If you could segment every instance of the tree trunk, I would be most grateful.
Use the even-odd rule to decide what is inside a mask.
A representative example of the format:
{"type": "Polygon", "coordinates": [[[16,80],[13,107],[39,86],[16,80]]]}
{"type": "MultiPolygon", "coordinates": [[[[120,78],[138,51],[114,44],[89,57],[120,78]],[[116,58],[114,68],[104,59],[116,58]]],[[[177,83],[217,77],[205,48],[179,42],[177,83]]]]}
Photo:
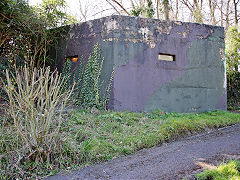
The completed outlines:
{"type": "Polygon", "coordinates": [[[156,9],[157,15],[157,19],[159,19],[159,10],[160,0],[157,0],[156,9]]]}
{"type": "Polygon", "coordinates": [[[220,23],[221,21],[221,26],[223,26],[223,0],[221,0],[221,4],[220,8],[221,18],[220,23]]]}
{"type": "Polygon", "coordinates": [[[163,0],[164,10],[164,12],[165,20],[169,20],[169,0],[163,0]]]}
{"type": "Polygon", "coordinates": [[[229,26],[229,16],[230,12],[229,14],[230,4],[230,0],[227,1],[226,15],[226,24],[225,29],[228,30],[229,26]]]}
{"type": "Polygon", "coordinates": [[[211,22],[213,25],[216,25],[216,21],[215,14],[216,4],[215,0],[209,0],[209,6],[210,10],[211,22]]]}
{"type": "Polygon", "coordinates": [[[179,9],[178,4],[179,3],[178,0],[176,0],[176,9],[175,16],[175,20],[178,20],[178,13],[179,9]]]}
{"type": "Polygon", "coordinates": [[[236,27],[238,24],[238,20],[237,11],[237,7],[239,0],[234,0],[234,20],[236,27]]]}

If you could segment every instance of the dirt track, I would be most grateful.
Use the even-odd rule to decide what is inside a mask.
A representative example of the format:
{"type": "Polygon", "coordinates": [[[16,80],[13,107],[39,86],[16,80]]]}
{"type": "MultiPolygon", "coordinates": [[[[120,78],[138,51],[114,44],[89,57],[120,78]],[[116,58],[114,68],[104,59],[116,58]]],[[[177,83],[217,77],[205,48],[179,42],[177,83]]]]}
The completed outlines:
{"type": "Polygon", "coordinates": [[[191,179],[191,175],[200,171],[204,167],[212,167],[218,160],[233,158],[239,158],[240,150],[240,124],[235,125],[210,132],[186,138],[179,141],[161,145],[162,146],[140,151],[136,154],[118,158],[108,162],[84,168],[78,171],[74,171],[69,174],[60,174],[46,178],[52,180],[82,179],[139,179],[182,179],[183,177],[187,177],[187,179],[191,179]]]}

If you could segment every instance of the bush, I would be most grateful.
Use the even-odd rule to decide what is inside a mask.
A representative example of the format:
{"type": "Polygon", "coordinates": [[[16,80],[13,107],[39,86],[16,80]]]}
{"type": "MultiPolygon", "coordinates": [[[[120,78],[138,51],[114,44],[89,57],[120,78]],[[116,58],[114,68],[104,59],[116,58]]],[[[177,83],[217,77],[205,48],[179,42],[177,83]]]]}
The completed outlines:
{"type": "Polygon", "coordinates": [[[240,56],[239,57],[240,43],[240,33],[237,26],[234,26],[230,28],[226,34],[226,48],[225,52],[226,56],[226,60],[227,78],[227,88],[228,104],[228,108],[231,109],[235,109],[240,107],[240,88],[239,90],[240,84],[240,73],[238,68],[240,56]]]}
{"type": "Polygon", "coordinates": [[[199,180],[209,180],[207,179],[213,180],[217,180],[234,179],[240,179],[240,171],[239,173],[240,167],[240,162],[238,161],[230,161],[228,164],[224,163],[219,166],[215,169],[211,170],[207,170],[200,174],[196,175],[196,179],[199,180]]]}
{"type": "Polygon", "coordinates": [[[227,88],[228,104],[228,108],[231,109],[236,109],[240,107],[240,76],[240,72],[237,71],[227,72],[227,88]]]}
{"type": "Polygon", "coordinates": [[[59,132],[62,122],[62,114],[67,104],[73,88],[62,92],[61,87],[63,80],[57,71],[51,73],[49,68],[30,71],[26,66],[19,71],[17,70],[15,75],[6,70],[6,75],[7,83],[4,83],[4,89],[8,96],[8,102],[9,104],[8,113],[11,118],[10,123],[7,127],[1,129],[1,141],[7,141],[0,145],[0,152],[4,154],[0,159],[0,163],[13,164],[8,162],[7,154],[12,150],[16,153],[13,160],[17,165],[27,163],[45,162],[50,163],[60,143],[59,132]]]}

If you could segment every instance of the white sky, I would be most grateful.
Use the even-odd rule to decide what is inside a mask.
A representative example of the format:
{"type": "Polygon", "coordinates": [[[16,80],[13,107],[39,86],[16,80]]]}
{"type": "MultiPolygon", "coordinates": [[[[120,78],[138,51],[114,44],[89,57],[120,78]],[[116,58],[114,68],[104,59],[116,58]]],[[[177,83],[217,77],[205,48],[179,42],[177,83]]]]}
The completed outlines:
{"type": "MultiPolygon", "coordinates": [[[[84,13],[87,14],[87,19],[85,20],[89,20],[99,18],[101,17],[110,15],[115,13],[116,15],[116,11],[107,3],[107,0],[65,0],[69,8],[70,9],[67,11],[71,11],[71,14],[76,17],[78,21],[85,21],[80,11],[80,3],[78,2],[81,2],[82,6],[82,10],[86,12],[84,13]]],[[[181,13],[179,12],[179,15],[178,20],[185,21],[192,21],[192,16],[189,16],[189,13],[187,8],[179,6],[179,10],[181,13]],[[185,9],[185,10],[182,9],[186,8],[185,9]]],[[[128,0],[120,0],[120,1],[128,11],[131,6],[131,2],[128,0]]],[[[36,4],[41,2],[43,0],[29,0],[30,5],[36,5],[36,4]]]]}
{"type": "MultiPolygon", "coordinates": [[[[84,21],[83,17],[80,12],[80,3],[78,2],[81,2],[82,6],[82,10],[86,12],[84,13],[87,14],[87,20],[103,17],[102,16],[112,15],[111,14],[115,13],[115,12],[111,6],[105,1],[107,0],[66,0],[67,6],[68,4],[69,10],[67,11],[71,11],[71,14],[75,16],[79,21],[84,21]]],[[[29,0],[29,4],[31,5],[35,5],[39,3],[41,3],[42,0],[29,0]]],[[[125,3],[123,4],[130,4],[128,3],[129,1],[127,0],[121,0],[125,3]]]]}
{"type": "MultiPolygon", "coordinates": [[[[65,0],[69,8],[67,12],[69,12],[74,16],[76,17],[78,21],[82,21],[94,19],[110,15],[115,13],[116,15],[116,11],[107,3],[107,0],[65,0]],[[87,18],[85,19],[84,19],[82,14],[81,13],[81,12],[85,13],[87,18]],[[82,11],[80,11],[80,2],[82,6],[82,11]]],[[[193,17],[190,12],[188,8],[181,3],[179,5],[179,9],[178,20],[187,22],[191,22],[193,21],[193,17]]],[[[205,2],[203,10],[204,19],[204,23],[210,23],[210,16],[208,2],[204,1],[205,2]]],[[[131,1],[127,0],[119,0],[124,6],[128,11],[131,6],[131,1]]],[[[32,5],[36,5],[37,3],[41,3],[42,0],[28,0],[31,6],[32,5]]],[[[217,16],[216,20],[220,22],[220,11],[216,10],[215,15],[217,16]]],[[[170,0],[172,1],[172,8],[174,9],[176,4],[174,0],[170,0]]],[[[230,16],[231,19],[233,14],[233,12],[230,16]]],[[[161,19],[164,19],[163,15],[162,15],[161,19]]],[[[174,16],[170,19],[174,20],[174,16]]],[[[232,3],[231,5],[231,9],[233,7],[232,3]]],[[[225,5],[225,8],[226,4],[225,0],[224,1],[225,5]]],[[[239,5],[240,7],[240,2],[239,5]]],[[[119,11],[119,6],[118,9],[119,11]]]]}

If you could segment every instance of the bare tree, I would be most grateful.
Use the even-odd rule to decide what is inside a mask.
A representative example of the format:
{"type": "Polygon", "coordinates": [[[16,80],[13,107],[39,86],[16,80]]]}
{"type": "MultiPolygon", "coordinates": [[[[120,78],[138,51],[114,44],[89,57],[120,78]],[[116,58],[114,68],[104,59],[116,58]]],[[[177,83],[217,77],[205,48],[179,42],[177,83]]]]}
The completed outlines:
{"type": "MultiPolygon", "coordinates": [[[[224,26],[226,30],[232,25],[238,23],[239,15],[238,10],[240,5],[239,0],[153,0],[101,0],[106,2],[112,9],[115,13],[120,14],[130,15],[131,13],[130,9],[145,8],[148,2],[151,1],[152,3],[153,9],[155,13],[153,18],[164,19],[174,20],[191,21],[201,23],[205,23],[224,26]]],[[[139,15],[146,18],[146,13],[143,13],[139,15]]]]}
{"type": "Polygon", "coordinates": [[[156,9],[157,15],[157,19],[159,19],[159,12],[160,0],[156,0],[156,9]]]}
{"type": "Polygon", "coordinates": [[[112,8],[120,15],[121,15],[121,13],[114,5],[111,1],[112,0],[105,0],[107,1],[109,5],[111,5],[112,8]]]}
{"type": "Polygon", "coordinates": [[[217,24],[215,16],[215,13],[217,1],[215,0],[209,0],[209,6],[211,19],[211,23],[214,25],[216,25],[217,24]]]}
{"type": "MultiPolygon", "coordinates": [[[[213,0],[216,1],[216,13],[213,15],[215,15],[216,25],[224,26],[226,31],[234,22],[234,2],[231,0],[213,0]]],[[[213,23],[212,20],[211,23],[213,23]]]]}
{"type": "Polygon", "coordinates": [[[227,0],[226,13],[225,12],[226,19],[225,17],[226,24],[225,26],[227,30],[229,27],[230,22],[229,21],[230,7],[230,0],[227,0]]]}
{"type": "Polygon", "coordinates": [[[176,0],[176,9],[175,16],[175,20],[178,20],[179,6],[179,2],[180,1],[176,0]]]}
{"type": "Polygon", "coordinates": [[[235,25],[238,25],[238,19],[237,6],[239,2],[239,0],[233,0],[234,4],[234,19],[235,25]]]}
{"type": "Polygon", "coordinates": [[[78,1],[79,3],[79,11],[81,15],[82,19],[81,17],[80,21],[83,19],[85,22],[87,20],[89,13],[89,5],[90,5],[88,0],[83,3],[84,2],[80,0],[78,1]]]}
{"type": "Polygon", "coordinates": [[[223,0],[221,0],[221,1],[220,5],[221,3],[220,10],[221,17],[220,20],[221,24],[219,25],[223,26],[223,0]]]}
{"type": "Polygon", "coordinates": [[[180,2],[186,6],[190,11],[192,16],[193,16],[195,22],[199,23],[203,23],[203,15],[202,10],[203,4],[203,0],[193,0],[193,2],[191,2],[188,0],[180,0],[180,2]]]}
{"type": "Polygon", "coordinates": [[[118,12],[119,12],[115,7],[113,4],[113,3],[121,9],[123,10],[123,12],[130,16],[130,14],[124,7],[121,2],[119,2],[116,0],[105,0],[118,12]]]}
{"type": "Polygon", "coordinates": [[[164,14],[165,20],[169,20],[169,0],[163,0],[164,12],[164,14]]]}

